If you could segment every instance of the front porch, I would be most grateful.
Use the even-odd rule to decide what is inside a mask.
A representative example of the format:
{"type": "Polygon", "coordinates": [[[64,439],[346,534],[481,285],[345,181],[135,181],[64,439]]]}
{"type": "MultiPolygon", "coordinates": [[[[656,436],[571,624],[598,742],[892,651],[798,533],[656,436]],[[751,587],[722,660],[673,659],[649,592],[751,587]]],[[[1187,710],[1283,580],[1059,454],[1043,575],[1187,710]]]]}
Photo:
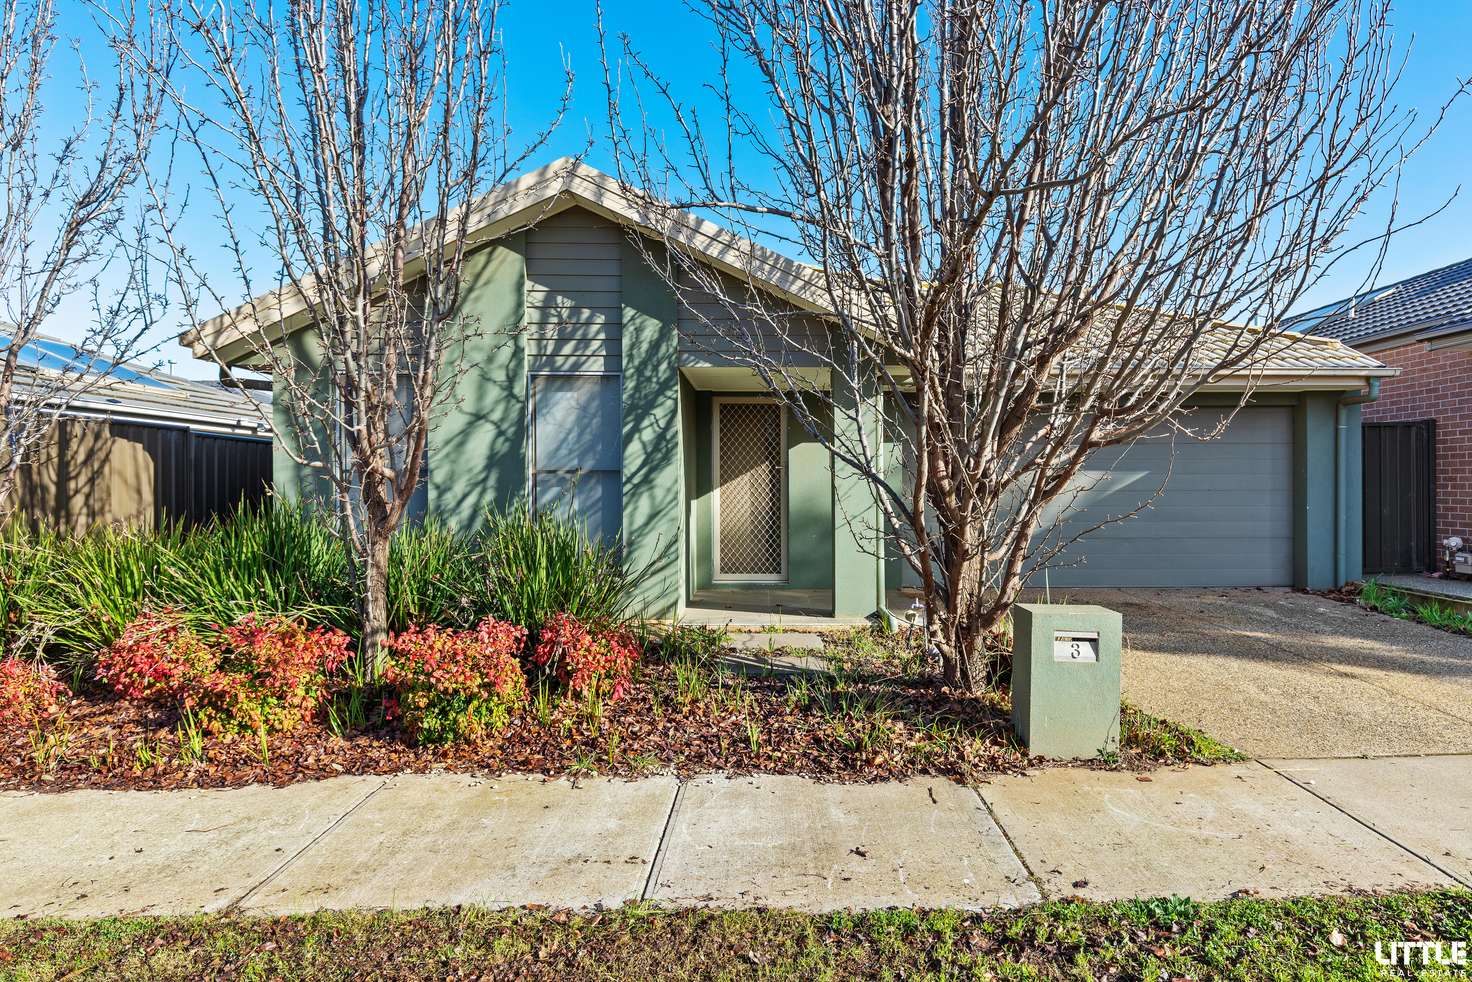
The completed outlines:
{"type": "Polygon", "coordinates": [[[835,465],[829,450],[745,370],[692,370],[686,366],[679,377],[682,565],[680,621],[749,631],[787,628],[812,630],[865,623],[887,606],[902,613],[910,599],[885,596],[885,565],[877,506],[866,484],[835,465]]]}

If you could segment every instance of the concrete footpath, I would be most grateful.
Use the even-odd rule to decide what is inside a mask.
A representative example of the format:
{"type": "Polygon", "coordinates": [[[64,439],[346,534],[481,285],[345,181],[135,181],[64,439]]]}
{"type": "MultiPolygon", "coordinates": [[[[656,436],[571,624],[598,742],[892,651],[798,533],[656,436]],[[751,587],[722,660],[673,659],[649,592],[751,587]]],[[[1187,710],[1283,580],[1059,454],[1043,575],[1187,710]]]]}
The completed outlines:
{"type": "Polygon", "coordinates": [[[0,793],[0,916],[155,914],[232,910],[265,914],[340,908],[405,908],[450,905],[597,907],[644,899],[668,905],[771,906],[815,911],[888,906],[987,908],[1075,895],[1093,899],[1178,895],[1208,900],[1237,894],[1273,896],[1472,885],[1472,756],[1272,761],[1135,774],[1060,768],[993,780],[974,789],[932,779],[869,785],[828,784],[781,776],[583,780],[437,775],[349,777],[288,787],[184,792],[0,793]]]}

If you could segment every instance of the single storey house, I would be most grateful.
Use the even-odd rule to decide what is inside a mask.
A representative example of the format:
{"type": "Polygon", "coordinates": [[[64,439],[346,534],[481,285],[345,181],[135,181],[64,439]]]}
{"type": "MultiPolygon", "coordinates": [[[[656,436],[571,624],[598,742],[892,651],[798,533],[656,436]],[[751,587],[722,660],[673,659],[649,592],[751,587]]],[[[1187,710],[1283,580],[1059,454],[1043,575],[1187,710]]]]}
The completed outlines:
{"type": "Polygon", "coordinates": [[[1472,258],[1329,304],[1294,318],[1289,327],[1349,345],[1400,371],[1383,382],[1376,401],[1365,406],[1365,572],[1370,573],[1413,573],[1437,568],[1441,540],[1455,535],[1472,545],[1472,258]]]}
{"type": "MultiPolygon", "coordinates": [[[[695,288],[673,290],[648,264],[639,237],[651,234],[635,201],[615,179],[577,162],[559,161],[493,191],[476,204],[472,255],[461,301],[479,317],[482,337],[450,408],[429,439],[425,508],[450,523],[473,524],[483,508],[526,496],[539,504],[556,498],[575,477],[578,509],[593,529],[620,538],[632,564],[649,569],[637,585],[644,610],[665,616],[733,600],[841,616],[867,616],[895,603],[907,576],[877,531],[842,516],[878,516],[872,497],[791,415],[767,398],[763,384],[709,328],[721,314],[695,288]]],[[[1177,441],[1167,492],[1133,520],[1101,529],[1049,574],[1051,586],[1333,586],[1359,575],[1358,394],[1386,370],[1377,361],[1331,340],[1301,339],[1253,370],[1259,391],[1218,441],[1177,441]]],[[[678,247],[718,275],[734,277],[798,312],[794,323],[821,336],[827,329],[813,270],[692,215],[673,233],[678,247]]],[[[1145,441],[1100,457],[1105,480],[1078,503],[1078,522],[1132,511],[1166,472],[1172,453],[1161,441],[1145,441]]],[[[228,361],[249,362],[251,325],[239,310],[201,325],[181,339],[200,357],[212,348],[228,361]]],[[[1236,405],[1247,376],[1215,379],[1190,412],[1207,422],[1236,405]]],[[[300,493],[312,476],[278,452],[274,478],[280,493],[300,493]]],[[[283,312],[287,341],[310,351],[311,324],[283,312]]],[[[276,413],[291,412],[279,390],[276,413]]],[[[834,391],[834,401],[861,397],[834,391]]]]}

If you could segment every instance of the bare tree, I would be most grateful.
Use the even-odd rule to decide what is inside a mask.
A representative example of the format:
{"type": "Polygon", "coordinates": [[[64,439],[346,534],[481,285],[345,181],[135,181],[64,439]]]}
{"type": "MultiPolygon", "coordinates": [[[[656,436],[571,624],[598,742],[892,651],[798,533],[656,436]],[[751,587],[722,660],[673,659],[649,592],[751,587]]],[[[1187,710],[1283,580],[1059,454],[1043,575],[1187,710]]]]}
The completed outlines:
{"type": "MultiPolygon", "coordinates": [[[[7,512],[18,471],[36,457],[55,419],[83,394],[106,383],[119,362],[140,352],[154,310],[140,221],[130,221],[130,206],[157,122],[157,93],[130,87],[120,75],[111,91],[101,91],[81,71],[82,118],[48,133],[46,106],[56,81],[57,12],[51,0],[8,3],[0,23],[0,177],[4,182],[4,209],[0,213],[0,442],[0,517],[7,512]],[[64,302],[90,296],[92,314],[68,344],[83,352],[77,357],[45,336],[64,302]]],[[[75,74],[84,66],[71,62],[63,70],[75,74]]]]}
{"type": "Polygon", "coordinates": [[[227,241],[232,288],[188,247],[181,225],[199,220],[177,206],[175,161],[154,168],[150,180],[196,347],[221,364],[270,372],[287,411],[276,414],[278,444],[300,464],[314,471],[341,522],[362,588],[363,649],[376,665],[386,630],[389,540],[406,519],[412,495],[422,480],[426,439],[439,412],[454,399],[460,352],[479,327],[459,304],[478,195],[501,182],[544,144],[571,98],[570,68],[552,123],[516,150],[505,115],[505,61],[498,0],[297,0],[281,5],[164,1],[146,13],[116,20],[137,70],[163,88],[178,111],[178,145],[197,151],[213,213],[227,241]],[[180,51],[178,68],[166,69],[147,50],[180,51]],[[250,299],[238,306],[227,299],[235,285],[250,299]]]}
{"type": "Polygon", "coordinates": [[[713,126],[683,102],[626,37],[602,45],[612,141],[621,179],[650,191],[642,205],[669,247],[662,268],[676,288],[717,298],[709,328],[726,341],[721,353],[753,368],[847,470],[867,483],[895,547],[923,583],[928,629],[949,684],[973,690],[989,682],[982,638],[1000,622],[1034,572],[1055,561],[1078,536],[1059,521],[1091,454],[1185,422],[1180,409],[1203,386],[1237,374],[1251,385],[1266,356],[1296,342],[1274,326],[1330,261],[1348,224],[1403,159],[1411,118],[1389,100],[1397,73],[1383,0],[707,0],[696,5],[712,29],[723,70],[708,89],[720,112],[713,126]],[[826,313],[827,332],[803,331],[798,309],[688,259],[688,212],[710,213],[755,239],[793,249],[811,266],[793,275],[826,313]]]}

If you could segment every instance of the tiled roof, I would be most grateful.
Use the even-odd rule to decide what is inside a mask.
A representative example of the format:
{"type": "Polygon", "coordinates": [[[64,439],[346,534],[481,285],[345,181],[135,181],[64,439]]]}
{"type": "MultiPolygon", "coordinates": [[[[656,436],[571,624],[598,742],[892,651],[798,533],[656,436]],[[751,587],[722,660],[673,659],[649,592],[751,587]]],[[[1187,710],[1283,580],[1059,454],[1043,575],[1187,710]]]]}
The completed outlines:
{"type": "MultiPolygon", "coordinates": [[[[547,214],[550,200],[561,197],[629,227],[645,231],[651,220],[642,196],[613,178],[575,160],[562,159],[490,191],[472,205],[471,237],[493,238],[547,214]]],[[[692,214],[676,211],[665,234],[717,269],[760,284],[765,290],[805,310],[824,314],[831,303],[831,295],[817,268],[794,260],[692,214]]],[[[252,350],[247,341],[268,326],[303,317],[308,305],[305,299],[288,291],[280,295],[265,295],[231,312],[222,313],[182,335],[179,341],[201,358],[224,350],[231,363],[247,362],[252,350]],[[271,324],[257,323],[257,311],[264,312],[271,324]]],[[[1268,352],[1235,374],[1266,372],[1277,376],[1394,374],[1379,363],[1332,341],[1295,336],[1268,345],[1268,352]]],[[[1217,340],[1219,352],[1241,328],[1229,328],[1217,340]]],[[[1208,354],[1202,358],[1203,370],[1214,365],[1208,354]]]]}
{"type": "MultiPolygon", "coordinates": [[[[1240,373],[1263,372],[1276,375],[1309,374],[1393,374],[1394,370],[1388,369],[1374,357],[1361,353],[1337,340],[1300,334],[1280,333],[1265,342],[1248,365],[1244,365],[1240,373]]],[[[1244,330],[1257,330],[1252,328],[1222,327],[1206,335],[1194,350],[1200,354],[1203,367],[1219,364],[1233,345],[1240,348],[1239,333],[1244,330]]]]}
{"type": "Polygon", "coordinates": [[[1466,325],[1472,328],[1472,257],[1315,310],[1288,322],[1286,327],[1353,344],[1362,344],[1411,332],[1424,333],[1466,325]]]}

